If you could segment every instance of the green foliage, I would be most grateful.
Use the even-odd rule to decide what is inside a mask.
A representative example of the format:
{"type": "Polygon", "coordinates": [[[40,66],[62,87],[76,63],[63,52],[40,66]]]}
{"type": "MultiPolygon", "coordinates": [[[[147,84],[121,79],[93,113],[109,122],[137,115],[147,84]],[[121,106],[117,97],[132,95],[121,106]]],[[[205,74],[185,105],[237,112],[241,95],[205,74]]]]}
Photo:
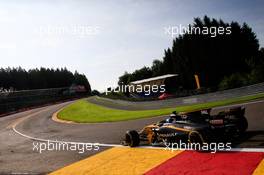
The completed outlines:
{"type": "Polygon", "coordinates": [[[253,69],[249,75],[250,78],[249,81],[250,79],[249,83],[252,84],[263,82],[264,82],[264,64],[260,65],[253,69]]]}
{"type": "Polygon", "coordinates": [[[123,83],[124,84],[128,84],[130,82],[138,80],[152,77],[152,71],[151,69],[147,67],[143,67],[143,68],[136,70],[131,74],[130,74],[126,72],[125,73],[123,76],[119,77],[119,81],[118,83],[119,85],[123,83]]]}
{"type": "Polygon", "coordinates": [[[121,110],[108,108],[90,103],[84,100],[80,100],[64,109],[60,112],[59,111],[58,117],[61,119],[73,121],[78,122],[92,122],[90,123],[99,122],[112,122],[117,121],[128,120],[153,116],[157,116],[167,114],[168,114],[174,109],[158,110],[151,110],[131,111],[121,110]]]}
{"type": "Polygon", "coordinates": [[[95,95],[99,96],[100,94],[101,93],[97,90],[92,90],[91,94],[94,95],[95,95]]]}
{"type": "Polygon", "coordinates": [[[219,86],[219,90],[223,90],[227,89],[240,87],[247,84],[248,80],[246,75],[244,73],[244,75],[239,73],[235,73],[235,74],[230,75],[232,76],[224,77],[224,79],[220,82],[219,86]]]}
{"type": "Polygon", "coordinates": [[[249,80],[251,80],[248,82],[252,84],[255,83],[263,82],[264,80],[264,48],[261,48],[259,52],[258,53],[257,59],[251,60],[250,64],[252,68],[252,69],[249,75],[247,76],[249,76],[249,80]]]}
{"type": "Polygon", "coordinates": [[[155,76],[159,76],[164,74],[165,72],[163,62],[160,60],[154,60],[152,64],[151,71],[152,69],[152,75],[155,76]]]}
{"type": "Polygon", "coordinates": [[[79,74],[76,70],[74,74],[74,79],[73,83],[77,85],[83,85],[89,93],[90,91],[91,93],[91,88],[89,83],[85,75],[83,74],[79,74]]]}
{"type": "Polygon", "coordinates": [[[0,88],[8,89],[12,88],[16,90],[21,90],[40,89],[53,88],[68,87],[72,85],[73,84],[81,85],[85,86],[87,91],[90,92],[90,86],[88,81],[85,75],[80,74],[77,72],[74,74],[65,68],[57,69],[42,68],[38,69],[31,69],[27,71],[26,70],[21,68],[22,67],[14,68],[9,68],[9,67],[5,69],[3,68],[0,69],[0,88]]]}
{"type": "Polygon", "coordinates": [[[235,73],[229,76],[225,76],[221,82],[219,84],[219,89],[221,90],[239,87],[241,86],[253,84],[257,83],[264,82],[264,49],[262,48],[261,48],[258,53],[256,57],[253,59],[251,59],[247,60],[247,63],[251,69],[252,70],[248,73],[235,73]]]}
{"type": "MultiPolygon", "coordinates": [[[[249,63],[255,64],[258,60],[259,44],[255,34],[249,26],[245,23],[241,25],[236,22],[226,23],[221,20],[219,20],[205,16],[203,19],[195,18],[193,24],[188,26],[202,29],[205,27],[209,28],[212,27],[230,27],[231,34],[224,33],[211,38],[211,34],[204,34],[186,33],[174,39],[172,47],[165,50],[163,60],[154,60],[152,66],[149,68],[144,67],[144,68],[137,70],[132,73],[126,73],[119,78],[119,82],[129,83],[131,81],[172,73],[179,74],[179,79],[180,85],[186,89],[191,89],[195,88],[194,74],[198,74],[200,79],[201,86],[208,88],[220,86],[219,84],[223,79],[224,77],[228,77],[238,72],[242,74],[250,73],[253,68],[249,63]],[[147,70],[147,73],[142,74],[142,69],[147,70]]],[[[221,86],[232,83],[229,81],[234,81],[232,87],[239,85],[238,81],[235,84],[234,76],[223,82],[221,86]]],[[[259,79],[260,69],[256,69],[252,76],[256,76],[255,79],[259,79]]]]}
{"type": "Polygon", "coordinates": [[[66,120],[83,123],[108,122],[122,121],[143,118],[158,116],[169,114],[175,110],[179,112],[188,111],[192,111],[211,108],[213,107],[233,104],[245,102],[251,100],[259,99],[264,97],[264,93],[260,93],[260,94],[235,98],[228,99],[224,100],[205,103],[202,103],[184,106],[178,106],[174,108],[166,108],[154,110],[132,110],[134,111],[126,110],[120,110],[116,109],[108,108],[91,103],[86,100],[80,100],[70,105],[59,112],[58,117],[61,119],[66,120]]]}

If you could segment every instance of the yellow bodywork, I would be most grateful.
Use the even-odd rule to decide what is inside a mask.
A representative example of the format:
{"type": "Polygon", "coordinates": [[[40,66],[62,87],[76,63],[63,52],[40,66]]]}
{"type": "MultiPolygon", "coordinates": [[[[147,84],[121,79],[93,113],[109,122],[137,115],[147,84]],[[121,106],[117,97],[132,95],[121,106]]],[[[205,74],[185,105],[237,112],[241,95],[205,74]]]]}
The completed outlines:
{"type": "MultiPolygon", "coordinates": [[[[145,135],[149,144],[153,143],[153,141],[155,137],[155,133],[153,131],[154,128],[159,128],[158,123],[157,124],[153,124],[145,126],[140,132],[140,134],[141,134],[145,135]]],[[[195,133],[199,135],[199,136],[203,143],[204,141],[204,140],[202,136],[198,131],[194,131],[189,129],[182,128],[171,125],[166,125],[168,126],[164,126],[162,127],[170,128],[180,131],[182,131],[188,133],[188,141],[190,141],[190,138],[191,134],[195,133]]]]}

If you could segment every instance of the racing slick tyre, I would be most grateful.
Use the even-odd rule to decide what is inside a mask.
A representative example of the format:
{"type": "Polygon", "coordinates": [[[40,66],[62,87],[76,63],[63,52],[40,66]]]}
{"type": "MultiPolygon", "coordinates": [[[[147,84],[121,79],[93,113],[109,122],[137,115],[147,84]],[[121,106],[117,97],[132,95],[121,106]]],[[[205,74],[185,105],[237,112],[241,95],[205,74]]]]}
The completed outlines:
{"type": "Polygon", "coordinates": [[[139,135],[137,131],[133,130],[129,130],[131,131],[127,131],[125,137],[125,141],[127,145],[131,147],[135,147],[139,145],[140,141],[139,135]]]}
{"type": "Polygon", "coordinates": [[[195,148],[191,148],[196,150],[199,151],[200,151],[202,146],[203,146],[204,141],[202,136],[199,132],[195,131],[193,131],[189,133],[189,140],[188,138],[189,143],[194,143],[194,145],[196,145],[195,148]],[[198,144],[199,145],[198,148],[196,147],[197,145],[195,144],[198,144]]]}
{"type": "Polygon", "coordinates": [[[244,117],[242,117],[239,119],[238,126],[237,125],[239,134],[242,134],[247,130],[248,126],[248,122],[246,118],[244,117]]]}

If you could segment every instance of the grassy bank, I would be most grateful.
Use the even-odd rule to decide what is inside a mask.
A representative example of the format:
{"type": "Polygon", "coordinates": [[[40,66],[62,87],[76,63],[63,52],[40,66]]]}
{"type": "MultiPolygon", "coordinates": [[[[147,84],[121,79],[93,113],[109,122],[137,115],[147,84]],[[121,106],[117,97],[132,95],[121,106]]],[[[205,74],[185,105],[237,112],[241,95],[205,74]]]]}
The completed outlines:
{"type": "Polygon", "coordinates": [[[210,108],[219,106],[223,106],[233,104],[241,103],[258,99],[264,98],[264,92],[259,94],[253,95],[240,97],[224,100],[212,102],[198,104],[182,106],[177,107],[173,108],[169,108],[154,110],[143,110],[133,111],[113,109],[105,107],[90,103],[86,100],[80,100],[70,105],[64,109],[58,114],[58,118],[60,119],[83,123],[109,122],[120,121],[130,120],[158,116],[168,114],[175,110],[179,112],[186,111],[191,111],[199,109],[210,108]]]}

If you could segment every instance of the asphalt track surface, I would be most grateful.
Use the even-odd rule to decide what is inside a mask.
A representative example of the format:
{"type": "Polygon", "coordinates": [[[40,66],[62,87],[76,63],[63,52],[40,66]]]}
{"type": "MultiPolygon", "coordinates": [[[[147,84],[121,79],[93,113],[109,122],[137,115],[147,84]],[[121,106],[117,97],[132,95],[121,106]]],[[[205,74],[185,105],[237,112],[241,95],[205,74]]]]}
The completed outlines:
{"type": "MultiPolygon", "coordinates": [[[[100,147],[99,151],[88,151],[82,154],[80,154],[75,151],[45,151],[40,154],[39,152],[33,150],[33,142],[37,142],[27,137],[32,137],[40,139],[76,142],[113,144],[119,144],[121,139],[126,131],[132,129],[140,130],[144,126],[162,119],[165,117],[158,117],[128,121],[109,123],[87,124],[68,124],[55,122],[51,118],[52,114],[72,102],[67,102],[58,104],[30,110],[0,118],[0,174],[45,174],[97,153],[111,147],[100,147]]],[[[249,129],[243,140],[238,143],[238,147],[257,148],[264,148],[264,101],[260,101],[258,102],[252,102],[243,105],[246,107],[246,114],[249,124],[249,129]]],[[[223,109],[218,108],[213,111],[216,112],[223,109]]]]}

